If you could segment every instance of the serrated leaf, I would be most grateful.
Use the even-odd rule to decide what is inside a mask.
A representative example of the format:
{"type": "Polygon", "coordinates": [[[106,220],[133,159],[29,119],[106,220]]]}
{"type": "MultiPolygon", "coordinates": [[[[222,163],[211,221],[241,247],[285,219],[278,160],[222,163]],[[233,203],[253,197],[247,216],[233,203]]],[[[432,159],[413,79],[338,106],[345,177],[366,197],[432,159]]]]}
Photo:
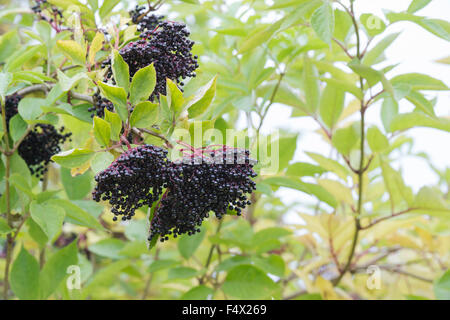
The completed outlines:
{"type": "Polygon", "coordinates": [[[185,108],[188,110],[188,114],[190,119],[198,117],[204,113],[208,108],[211,104],[215,96],[216,88],[217,75],[212,79],[205,85],[200,88],[188,102],[185,108]]]}
{"type": "Polygon", "coordinates": [[[94,136],[97,141],[101,146],[108,147],[110,144],[111,128],[110,124],[106,121],[96,116],[95,115],[93,122],[94,136]]]}
{"type": "Polygon", "coordinates": [[[156,72],[153,63],[137,71],[133,77],[130,88],[130,101],[132,105],[135,105],[141,101],[149,99],[149,98],[153,91],[155,87],[156,83],[156,72]]]}
{"type": "Polygon", "coordinates": [[[111,67],[114,77],[116,84],[127,92],[129,91],[129,84],[130,78],[129,71],[129,67],[117,50],[113,50],[112,57],[112,62],[111,67]]]}
{"type": "Polygon", "coordinates": [[[30,206],[31,217],[41,228],[48,237],[49,241],[53,241],[56,236],[60,233],[65,215],[65,211],[60,207],[44,203],[45,204],[38,204],[37,202],[33,201],[30,206]]]}
{"type": "Polygon", "coordinates": [[[11,288],[14,293],[19,299],[26,300],[34,300],[39,298],[39,267],[38,263],[35,258],[22,247],[18,255],[14,261],[12,265],[11,272],[10,276],[11,288]]]}
{"type": "Polygon", "coordinates": [[[61,152],[53,156],[52,160],[64,167],[69,168],[79,167],[80,166],[91,159],[94,155],[94,151],[89,150],[85,149],[76,148],[70,150],[61,152]]]}
{"type": "Polygon", "coordinates": [[[375,152],[382,152],[388,148],[389,146],[389,142],[385,135],[375,126],[371,126],[367,131],[367,140],[372,151],[375,152]]]}
{"type": "Polygon", "coordinates": [[[104,111],[105,115],[104,119],[110,124],[111,132],[111,137],[110,135],[111,140],[115,141],[119,141],[120,139],[120,133],[122,129],[122,121],[119,115],[116,113],[110,111],[105,108],[104,111]]]}
{"type": "Polygon", "coordinates": [[[78,42],[71,40],[58,40],[57,43],[58,48],[69,58],[76,64],[84,65],[86,61],[86,53],[85,51],[78,42]]]}
{"type": "Polygon", "coordinates": [[[107,84],[103,82],[100,82],[99,85],[103,95],[112,102],[117,112],[122,120],[126,121],[128,118],[127,95],[125,89],[116,86],[112,86],[107,84]]]}
{"type": "Polygon", "coordinates": [[[150,127],[158,121],[158,105],[149,101],[144,101],[137,104],[134,109],[130,117],[130,126],[140,128],[145,128],[150,127]]]}
{"type": "Polygon", "coordinates": [[[314,12],[311,17],[311,25],[313,29],[321,40],[328,44],[331,44],[332,37],[334,30],[335,23],[334,18],[334,12],[332,7],[329,1],[324,1],[323,5],[318,8],[314,12]]]}
{"type": "Polygon", "coordinates": [[[101,32],[97,32],[92,41],[89,49],[88,60],[89,64],[92,65],[95,63],[95,57],[98,51],[100,51],[103,45],[104,37],[103,33],[101,32]]]}

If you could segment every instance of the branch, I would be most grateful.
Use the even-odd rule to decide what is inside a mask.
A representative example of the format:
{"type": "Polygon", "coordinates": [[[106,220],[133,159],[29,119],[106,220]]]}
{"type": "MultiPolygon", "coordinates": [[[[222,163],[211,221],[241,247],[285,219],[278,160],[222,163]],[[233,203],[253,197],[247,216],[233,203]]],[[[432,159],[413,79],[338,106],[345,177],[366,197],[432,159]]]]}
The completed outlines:
{"type": "Polygon", "coordinates": [[[173,146],[167,138],[163,135],[148,129],[142,128],[136,129],[138,128],[132,128],[133,131],[138,134],[141,132],[144,132],[148,134],[159,138],[163,140],[169,148],[173,148],[173,146]]]}
{"type": "Polygon", "coordinates": [[[415,210],[419,208],[408,208],[408,209],[395,213],[391,214],[391,215],[380,218],[373,221],[367,225],[365,226],[361,226],[360,229],[364,230],[369,228],[385,220],[393,218],[409,212],[415,210]]]}
{"type": "MultiPolygon", "coordinates": [[[[54,86],[54,84],[42,83],[44,84],[39,84],[33,85],[17,91],[17,94],[22,96],[38,91],[42,91],[46,93],[54,86]]],[[[88,102],[92,104],[94,103],[92,96],[87,95],[71,91],[69,91],[72,98],[79,100],[87,101],[88,102]]]]}

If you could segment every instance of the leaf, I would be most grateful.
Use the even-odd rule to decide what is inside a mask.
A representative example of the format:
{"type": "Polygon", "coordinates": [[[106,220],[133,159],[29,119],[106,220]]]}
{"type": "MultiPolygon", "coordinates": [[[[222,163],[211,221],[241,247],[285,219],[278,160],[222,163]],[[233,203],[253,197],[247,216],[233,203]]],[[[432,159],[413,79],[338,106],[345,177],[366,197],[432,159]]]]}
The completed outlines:
{"type": "Polygon", "coordinates": [[[169,270],[168,277],[169,280],[178,279],[184,279],[191,278],[197,275],[198,273],[199,272],[195,269],[188,267],[177,267],[169,270]]]}
{"type": "Polygon", "coordinates": [[[148,272],[155,272],[166,269],[171,268],[179,264],[179,261],[174,260],[170,259],[159,259],[161,260],[156,260],[151,263],[148,269],[148,272]]]}
{"type": "Polygon", "coordinates": [[[369,36],[373,37],[377,35],[383,33],[386,28],[386,24],[380,18],[373,14],[363,14],[360,16],[360,20],[369,36]]]}
{"type": "Polygon", "coordinates": [[[327,158],[319,154],[310,152],[306,152],[307,155],[315,161],[323,168],[334,173],[344,180],[346,180],[348,175],[350,174],[349,170],[336,161],[329,158],[327,158]]]}
{"type": "Polygon", "coordinates": [[[360,138],[359,133],[355,130],[355,126],[351,125],[349,127],[337,129],[333,135],[332,140],[333,145],[338,151],[340,153],[344,155],[349,155],[352,149],[360,138]]]}
{"type": "Polygon", "coordinates": [[[84,198],[91,192],[93,179],[92,174],[89,170],[84,173],[76,176],[72,176],[70,170],[66,168],[61,168],[61,181],[64,187],[65,192],[70,200],[80,200],[84,198]]]}
{"type": "Polygon", "coordinates": [[[202,231],[194,234],[195,235],[189,236],[186,234],[181,236],[179,240],[178,241],[178,250],[183,258],[185,259],[189,259],[195,252],[200,245],[204,238],[206,233],[204,229],[200,229],[202,231]]]}
{"type": "Polygon", "coordinates": [[[208,297],[213,295],[214,291],[213,289],[203,285],[199,285],[199,286],[194,287],[182,295],[180,299],[183,300],[207,300],[208,297]]]}
{"type": "Polygon", "coordinates": [[[270,255],[267,257],[253,257],[252,260],[257,267],[266,272],[279,277],[283,277],[285,275],[286,267],[285,263],[281,256],[277,255],[270,255]]]}
{"type": "Polygon", "coordinates": [[[332,195],[333,195],[335,199],[341,202],[343,202],[349,205],[353,205],[354,203],[353,197],[351,193],[351,190],[339,182],[334,180],[328,179],[320,179],[319,181],[318,179],[318,184],[326,190],[332,195]]]}
{"type": "Polygon", "coordinates": [[[115,6],[119,4],[120,2],[120,0],[106,0],[104,1],[103,1],[102,5],[99,10],[99,14],[101,18],[102,19],[103,19],[111,13],[115,6]]]}
{"type": "Polygon", "coordinates": [[[126,92],[122,87],[112,86],[102,82],[98,82],[103,95],[112,102],[116,110],[120,117],[123,121],[127,121],[128,117],[127,96],[126,92]]]}
{"type": "Polygon", "coordinates": [[[30,206],[31,217],[41,228],[47,236],[51,243],[55,238],[61,231],[63,222],[65,215],[65,211],[61,208],[57,206],[45,203],[43,204],[39,204],[35,201],[33,201],[30,206]]]}
{"type": "Polygon", "coordinates": [[[387,132],[391,132],[390,126],[393,119],[398,115],[399,107],[397,101],[392,97],[388,97],[390,96],[384,98],[381,109],[381,119],[384,127],[387,132]]]}
{"type": "Polygon", "coordinates": [[[409,73],[405,74],[399,75],[391,79],[391,83],[394,85],[405,84],[410,85],[412,90],[450,90],[442,81],[427,75],[418,73],[409,73]]]}
{"type": "Polygon", "coordinates": [[[9,124],[9,132],[14,142],[17,142],[23,135],[26,131],[28,127],[28,124],[24,121],[20,115],[21,114],[16,114],[10,119],[9,124]]]}
{"type": "Polygon", "coordinates": [[[58,206],[64,209],[66,214],[66,220],[71,223],[90,228],[102,230],[104,229],[102,225],[89,213],[84,210],[72,202],[68,200],[62,199],[52,199],[47,202],[49,203],[58,206]]]}
{"type": "Polygon", "coordinates": [[[0,75],[0,91],[1,103],[5,103],[4,102],[8,87],[13,78],[11,74],[7,72],[1,72],[0,75]]]}
{"type": "Polygon", "coordinates": [[[144,101],[137,104],[134,109],[130,117],[130,125],[133,127],[142,128],[146,128],[150,127],[155,124],[158,120],[158,105],[149,101],[144,101]]]}
{"type": "Polygon", "coordinates": [[[415,127],[428,127],[450,132],[450,120],[446,118],[433,118],[425,114],[417,112],[410,112],[412,113],[399,114],[393,118],[390,124],[390,128],[391,132],[398,131],[409,129],[415,127]]]}
{"type": "Polygon", "coordinates": [[[18,111],[21,116],[24,120],[34,120],[38,118],[42,113],[42,107],[45,106],[45,100],[40,98],[36,98],[26,97],[22,99],[21,99],[18,105],[18,111]]]}
{"type": "Polygon", "coordinates": [[[15,71],[16,69],[20,69],[23,65],[40,51],[45,47],[41,45],[36,45],[38,46],[29,46],[18,51],[11,56],[6,64],[4,70],[7,71],[15,71]]]}
{"type": "Polygon", "coordinates": [[[200,88],[190,99],[185,107],[188,111],[189,119],[195,118],[203,114],[208,108],[211,104],[215,96],[216,88],[217,75],[212,79],[205,85],[200,88]]]}
{"type": "Polygon", "coordinates": [[[170,109],[174,111],[175,115],[177,115],[182,111],[182,107],[184,103],[184,100],[182,92],[174,82],[168,78],[166,80],[166,86],[167,96],[168,102],[170,109]]]}
{"type": "Polygon", "coordinates": [[[288,167],[286,171],[286,175],[291,176],[295,176],[299,177],[306,176],[312,176],[319,175],[327,171],[319,166],[304,162],[298,162],[290,165],[288,167]]]}
{"type": "Polygon", "coordinates": [[[150,95],[152,94],[156,84],[156,72],[153,63],[141,69],[136,72],[132,79],[130,90],[130,103],[135,106],[138,102],[149,99],[150,95]]]}
{"type": "Polygon", "coordinates": [[[432,0],[413,0],[409,6],[407,10],[408,13],[414,13],[419,10],[423,8],[429,4],[432,0]]]}
{"type": "Polygon", "coordinates": [[[64,167],[68,168],[72,168],[79,167],[88,161],[94,156],[95,152],[85,149],[76,148],[66,151],[61,152],[56,155],[52,156],[52,160],[64,167]]]}
{"type": "Polygon", "coordinates": [[[88,247],[89,251],[103,257],[114,259],[119,259],[123,257],[119,252],[124,248],[125,244],[125,242],[121,241],[122,240],[112,238],[108,238],[108,239],[101,240],[93,244],[92,244],[88,247]]]}
{"type": "Polygon", "coordinates": [[[114,156],[109,152],[100,152],[95,154],[91,161],[91,168],[95,174],[99,173],[99,172],[104,170],[113,162],[114,158],[114,156]]]}
{"type": "Polygon", "coordinates": [[[331,45],[331,42],[334,30],[335,23],[334,16],[334,12],[332,7],[329,1],[324,1],[323,5],[318,8],[314,12],[311,17],[311,25],[313,29],[321,40],[330,45],[331,45]]]}
{"type": "Polygon", "coordinates": [[[122,129],[122,121],[120,117],[117,113],[112,112],[105,108],[104,111],[105,115],[104,119],[110,124],[111,132],[111,134],[110,139],[114,141],[119,141],[120,139],[120,133],[122,129]]]}
{"type": "Polygon", "coordinates": [[[68,267],[72,265],[76,265],[78,261],[77,240],[73,240],[70,244],[59,250],[51,256],[45,264],[42,270],[39,278],[41,291],[40,298],[42,299],[46,299],[56,290],[59,285],[67,275],[67,271],[68,267]]]}
{"type": "Polygon", "coordinates": [[[4,218],[0,217],[0,235],[4,235],[10,233],[13,229],[9,227],[7,222],[4,218]]]}
{"type": "Polygon", "coordinates": [[[104,40],[104,36],[102,32],[97,32],[92,41],[89,48],[88,61],[90,65],[93,65],[95,62],[95,57],[98,51],[100,51],[103,45],[104,40]]]}
{"type": "Polygon", "coordinates": [[[306,101],[306,109],[311,113],[315,113],[315,112],[319,106],[320,92],[319,82],[318,77],[319,77],[318,72],[315,66],[306,55],[304,59],[303,76],[303,83],[306,101]]]}
{"type": "Polygon", "coordinates": [[[274,186],[283,187],[289,188],[301,191],[306,193],[309,194],[310,192],[306,184],[297,179],[287,177],[283,177],[279,176],[280,177],[271,177],[264,179],[264,183],[274,186]]]}
{"type": "Polygon", "coordinates": [[[369,66],[375,64],[380,61],[378,60],[383,54],[388,47],[396,40],[400,33],[395,33],[387,36],[377,43],[372,49],[367,52],[362,60],[362,64],[369,66]]]}
{"type": "Polygon", "coordinates": [[[450,214],[450,208],[445,202],[442,196],[439,191],[434,189],[430,187],[422,187],[417,194],[414,200],[412,207],[417,209],[413,210],[413,212],[417,213],[430,215],[434,215],[439,217],[448,218],[450,214]]]}
{"type": "Polygon", "coordinates": [[[96,116],[95,116],[93,120],[94,137],[101,146],[108,147],[110,144],[111,128],[110,124],[106,121],[96,116]]]}
{"type": "Polygon", "coordinates": [[[375,126],[371,126],[367,131],[367,140],[372,151],[377,153],[385,151],[389,146],[389,142],[385,135],[375,126]]]}
{"type": "Polygon", "coordinates": [[[363,98],[363,94],[360,88],[359,88],[352,83],[346,80],[330,78],[325,78],[321,77],[320,80],[325,82],[329,85],[333,86],[342,90],[350,93],[354,95],[356,98],[361,99],[363,98]]]}
{"type": "Polygon", "coordinates": [[[447,270],[440,278],[436,280],[433,286],[434,294],[435,292],[436,299],[441,300],[450,300],[450,270],[447,270]]]}
{"type": "Polygon", "coordinates": [[[129,90],[129,84],[130,78],[129,71],[129,67],[117,50],[113,50],[112,57],[113,55],[111,67],[114,77],[116,84],[120,87],[124,89],[128,94],[129,90]]]}
{"type": "Polygon", "coordinates": [[[39,267],[38,263],[35,258],[22,247],[18,255],[14,261],[11,270],[10,278],[11,288],[14,293],[19,299],[26,300],[34,300],[39,298],[39,267]]]}
{"type": "Polygon", "coordinates": [[[241,265],[235,267],[229,271],[222,287],[225,294],[229,295],[236,298],[253,300],[258,299],[265,299],[273,297],[279,287],[265,273],[255,266],[249,265],[241,265]]]}
{"type": "Polygon", "coordinates": [[[58,40],[57,43],[58,48],[69,58],[76,64],[85,65],[86,59],[86,53],[85,51],[78,42],[71,40],[58,40]]]}
{"type": "Polygon", "coordinates": [[[320,99],[319,112],[321,118],[325,124],[329,128],[333,128],[342,113],[344,106],[344,101],[345,95],[344,91],[336,87],[331,85],[327,85],[324,90],[320,99]]]}

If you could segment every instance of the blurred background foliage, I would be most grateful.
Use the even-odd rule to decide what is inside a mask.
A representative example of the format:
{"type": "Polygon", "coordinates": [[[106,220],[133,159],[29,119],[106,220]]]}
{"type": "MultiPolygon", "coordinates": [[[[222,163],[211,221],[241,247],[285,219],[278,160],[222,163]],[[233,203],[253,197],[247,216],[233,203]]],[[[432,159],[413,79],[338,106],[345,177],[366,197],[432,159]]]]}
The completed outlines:
{"type": "MultiPolygon", "coordinates": [[[[14,235],[14,246],[9,297],[52,299],[434,299],[450,299],[450,201],[449,197],[450,169],[437,170],[426,154],[412,154],[413,141],[407,131],[419,126],[450,132],[450,119],[435,114],[435,91],[450,90],[441,80],[414,71],[393,77],[389,74],[397,65],[386,65],[384,51],[395,42],[397,35],[389,32],[389,26],[399,21],[410,21],[429,31],[429,36],[450,41],[450,22],[417,14],[431,0],[415,0],[401,12],[391,12],[387,7],[384,16],[377,17],[368,12],[354,12],[353,1],[304,0],[250,1],[187,1],[165,1],[156,13],[187,24],[195,44],[193,52],[199,56],[198,76],[185,83],[185,95],[189,96],[218,74],[215,100],[198,121],[208,121],[219,129],[235,128],[247,133],[254,151],[258,146],[257,136],[272,132],[268,111],[284,105],[291,108],[291,118],[306,117],[320,127],[315,133],[330,145],[326,154],[304,149],[296,142],[303,129],[289,130],[283,127],[278,141],[280,159],[278,172],[257,177],[257,192],[252,195],[253,205],[240,217],[226,216],[220,221],[212,217],[203,223],[201,233],[167,241],[148,251],[146,212],[138,212],[133,221],[113,224],[108,206],[91,201],[94,172],[89,163],[83,170],[62,168],[53,162],[50,166],[46,190],[16,155],[12,162],[12,202],[13,222],[0,217],[0,270],[4,275],[7,235],[14,235]],[[399,158],[411,154],[425,159],[441,178],[435,186],[423,186],[417,193],[404,183],[401,170],[394,165],[399,158]],[[311,196],[314,202],[287,204],[278,196],[286,187],[311,196]],[[68,290],[66,267],[73,264],[81,267],[81,289],[68,290]],[[382,105],[380,113],[369,117],[365,112],[377,103],[382,105]],[[308,163],[293,160],[296,151],[309,155],[308,163]],[[49,224],[61,210],[65,222],[49,224]],[[289,223],[286,215],[297,215],[299,223],[289,223]],[[408,110],[399,110],[399,101],[408,101],[408,110]]],[[[41,22],[37,22],[26,1],[3,1],[0,16],[0,62],[15,72],[29,70],[45,74],[49,56],[51,73],[64,64],[64,52],[53,43],[59,37],[43,39],[41,22]]],[[[121,46],[137,36],[126,24],[134,4],[118,0],[48,0],[68,14],[69,5],[80,5],[86,28],[105,28],[112,36],[118,28],[121,46]]],[[[73,140],[64,149],[83,147],[93,143],[91,117],[66,113],[57,120],[73,132],[73,140]]],[[[91,95],[94,91],[89,81],[74,81],[71,91],[91,95]]],[[[110,54],[113,40],[109,40],[95,58],[100,61],[110,54]]],[[[4,164],[0,162],[0,193],[5,194],[4,164]]],[[[91,44],[95,32],[85,31],[81,40],[91,44]]],[[[87,71],[74,68],[64,72],[71,78],[87,71]]],[[[77,35],[65,30],[59,39],[76,39],[77,35]]],[[[7,212],[3,195],[0,201],[0,213],[7,212]]],[[[444,157],[448,155],[447,146],[442,146],[444,157]]],[[[45,97],[40,93],[31,93],[36,97],[45,97]]],[[[157,139],[146,142],[162,144],[157,139]]]]}

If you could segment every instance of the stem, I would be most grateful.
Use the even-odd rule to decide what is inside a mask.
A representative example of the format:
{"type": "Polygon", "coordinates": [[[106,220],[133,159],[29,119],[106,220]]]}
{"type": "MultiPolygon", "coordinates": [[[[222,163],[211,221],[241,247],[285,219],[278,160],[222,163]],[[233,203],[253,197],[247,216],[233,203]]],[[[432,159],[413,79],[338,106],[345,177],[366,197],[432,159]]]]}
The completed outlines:
{"type": "MultiPolygon", "coordinates": [[[[145,287],[141,300],[146,300],[147,297],[149,293],[151,284],[153,279],[153,275],[154,273],[152,272],[149,277],[146,283],[145,287]]],[[[154,260],[155,261],[159,259],[159,255],[160,249],[159,246],[156,250],[154,260]]]]}
{"type": "MultiPolygon", "coordinates": [[[[212,244],[210,248],[210,249],[205,266],[206,271],[207,271],[208,268],[212,260],[212,256],[214,251],[218,245],[214,244],[212,244]]],[[[216,230],[216,235],[219,233],[222,225],[223,220],[221,219],[216,230]]],[[[206,276],[206,272],[205,271],[205,274],[199,279],[199,283],[200,285],[203,284],[206,276]]]]}
{"type": "MultiPolygon", "coordinates": [[[[10,148],[9,143],[9,139],[8,128],[6,118],[6,109],[4,101],[0,101],[1,105],[2,115],[2,121],[4,133],[5,149],[4,148],[6,161],[5,166],[5,194],[6,210],[7,220],[8,226],[12,228],[12,220],[10,200],[10,183],[9,181],[11,168],[10,167],[11,154],[9,154],[10,148]]],[[[4,288],[3,294],[4,300],[8,300],[9,282],[9,271],[12,258],[12,252],[14,245],[13,235],[9,233],[6,240],[6,262],[4,274],[4,288]]]]}
{"type": "MultiPolygon", "coordinates": [[[[361,129],[360,136],[361,134],[360,143],[360,157],[359,170],[357,171],[358,181],[358,201],[355,220],[355,230],[352,241],[349,255],[347,261],[339,275],[333,282],[336,287],[343,277],[350,268],[355,251],[359,236],[359,233],[361,229],[360,217],[362,212],[363,197],[364,173],[369,167],[364,167],[365,135],[365,118],[366,104],[364,100],[364,84],[363,79],[360,75],[359,79],[360,87],[363,94],[360,105],[360,113],[361,129]]],[[[351,0],[350,11],[348,11],[352,19],[356,36],[357,48],[357,58],[361,59],[360,48],[360,41],[359,28],[355,17],[354,10],[353,1],[351,0]]]]}

